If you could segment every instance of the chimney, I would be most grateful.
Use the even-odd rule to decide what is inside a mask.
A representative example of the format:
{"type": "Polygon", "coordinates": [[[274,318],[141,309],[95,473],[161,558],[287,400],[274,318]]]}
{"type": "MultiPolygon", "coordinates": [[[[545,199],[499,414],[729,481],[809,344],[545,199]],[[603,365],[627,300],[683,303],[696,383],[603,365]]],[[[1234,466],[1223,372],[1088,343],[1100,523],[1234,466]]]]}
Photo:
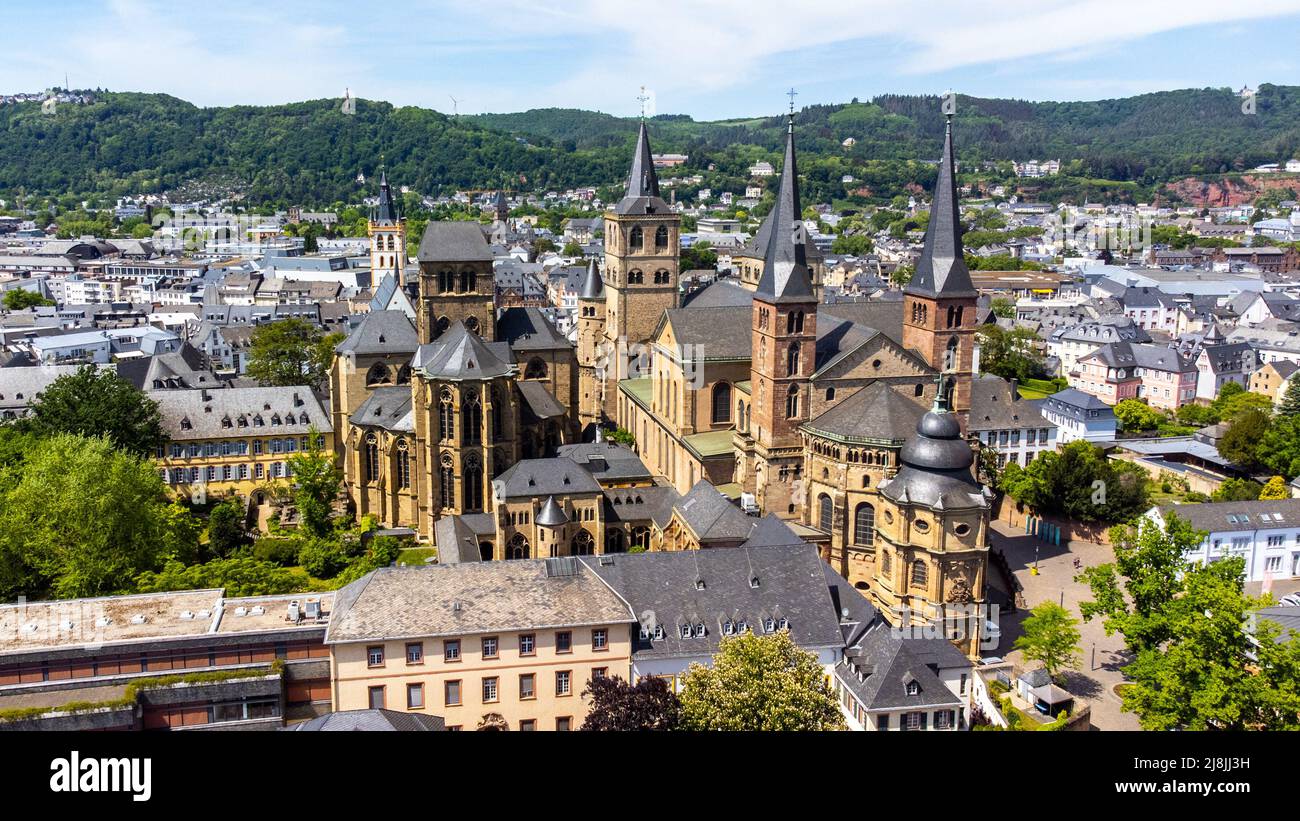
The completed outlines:
{"type": "Polygon", "coordinates": [[[1012,401],[1018,401],[1020,398],[1017,392],[1018,383],[1018,379],[1014,378],[1009,380],[1010,397],[1012,401]]]}

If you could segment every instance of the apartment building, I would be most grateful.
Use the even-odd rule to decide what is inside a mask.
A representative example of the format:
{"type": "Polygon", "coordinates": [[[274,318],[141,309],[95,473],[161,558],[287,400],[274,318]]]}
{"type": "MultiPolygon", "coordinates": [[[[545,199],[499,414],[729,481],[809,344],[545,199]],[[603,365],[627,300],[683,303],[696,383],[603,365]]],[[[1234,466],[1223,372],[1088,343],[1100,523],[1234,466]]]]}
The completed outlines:
{"type": "Polygon", "coordinates": [[[993,375],[985,375],[972,381],[972,406],[968,416],[967,433],[995,454],[999,466],[1009,463],[1028,465],[1040,452],[1055,450],[1057,442],[1057,426],[1041,413],[1037,405],[1021,398],[1015,380],[1007,381],[993,375]]]}
{"type": "Polygon", "coordinates": [[[1203,542],[1185,557],[1191,562],[1211,563],[1239,555],[1245,560],[1245,578],[1248,583],[1264,583],[1276,580],[1300,578],[1300,497],[1290,499],[1155,506],[1146,515],[1163,526],[1169,516],[1174,515],[1189,522],[1192,527],[1207,534],[1203,542]]]}
{"type": "Polygon", "coordinates": [[[1127,399],[1144,399],[1154,408],[1173,410],[1196,399],[1199,373],[1196,364],[1172,348],[1122,342],[1109,344],[1078,360],[1079,373],[1069,375],[1070,386],[1094,396],[1111,405],[1127,399]]]}
{"type": "Polygon", "coordinates": [[[309,447],[309,430],[316,429],[321,447],[332,452],[334,431],[330,418],[309,387],[241,387],[235,388],[150,391],[149,396],[159,403],[163,429],[170,441],[159,448],[156,458],[162,478],[180,494],[250,495],[266,484],[289,476],[288,458],[309,447]]]}
{"type": "Polygon", "coordinates": [[[569,730],[579,728],[588,710],[581,693],[590,679],[613,674],[628,680],[630,674],[633,627],[638,620],[626,601],[575,557],[533,561],[496,561],[415,568],[397,567],[379,569],[340,590],[324,643],[329,647],[334,682],[332,696],[334,710],[389,709],[443,716],[448,729],[473,730],[488,714],[498,713],[512,730],[569,730]]]}

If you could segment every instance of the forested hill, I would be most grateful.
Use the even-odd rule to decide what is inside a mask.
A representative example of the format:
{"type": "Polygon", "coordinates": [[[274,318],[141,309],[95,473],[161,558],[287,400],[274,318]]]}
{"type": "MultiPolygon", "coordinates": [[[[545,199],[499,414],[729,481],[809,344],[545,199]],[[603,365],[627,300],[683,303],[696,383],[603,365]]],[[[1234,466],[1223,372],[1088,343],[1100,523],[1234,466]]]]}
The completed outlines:
{"type": "MultiPolygon", "coordinates": [[[[504,186],[528,190],[616,184],[626,172],[637,120],[572,109],[544,109],[515,114],[451,117],[431,110],[360,100],[354,117],[342,114],[336,99],[264,107],[200,108],[164,94],[97,93],[91,105],[63,105],[47,116],[35,102],[0,106],[0,196],[8,199],[21,190],[30,195],[111,195],[166,190],[206,183],[240,190],[252,203],[321,205],[356,201],[374,186],[356,184],[357,173],[373,177],[383,156],[393,182],[423,193],[504,186]]],[[[970,169],[975,161],[1061,159],[1067,173],[1043,186],[1042,196],[1140,196],[1156,184],[1190,175],[1216,175],[1288,159],[1300,153],[1300,86],[1261,86],[1254,115],[1242,113],[1242,101],[1228,89],[1183,90],[1094,102],[1052,103],[958,97],[958,154],[970,169]]],[[[910,184],[930,185],[944,127],[937,98],[888,95],[864,102],[806,107],[797,114],[803,172],[810,198],[859,200],[893,196],[910,184]]],[[[708,123],[668,114],[651,120],[655,151],[688,153],[688,171],[716,167],[704,184],[731,188],[744,182],[748,165],[761,159],[777,162],[784,131],[784,116],[708,123]]]]}

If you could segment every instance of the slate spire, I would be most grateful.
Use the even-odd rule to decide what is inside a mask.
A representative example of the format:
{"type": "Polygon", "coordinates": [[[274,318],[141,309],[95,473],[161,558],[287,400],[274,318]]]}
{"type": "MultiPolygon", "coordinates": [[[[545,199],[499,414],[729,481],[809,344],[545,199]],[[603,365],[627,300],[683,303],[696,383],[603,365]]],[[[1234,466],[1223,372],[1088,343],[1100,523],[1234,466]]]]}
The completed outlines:
{"type": "Polygon", "coordinates": [[[644,197],[660,197],[659,185],[650,148],[646,123],[643,119],[640,124],[636,148],[629,176],[626,198],[644,197]]]}
{"type": "Polygon", "coordinates": [[[603,280],[599,271],[596,260],[589,260],[588,268],[583,281],[579,296],[580,300],[603,300],[603,280]]]}
{"type": "Polygon", "coordinates": [[[380,190],[378,202],[375,208],[372,221],[381,224],[395,224],[399,218],[398,210],[392,195],[391,189],[386,177],[386,170],[381,172],[380,190]]]}
{"type": "Polygon", "coordinates": [[[955,158],[953,144],[952,118],[950,114],[947,119],[943,152],[939,167],[924,247],[913,277],[905,289],[906,293],[932,297],[974,297],[978,295],[973,285],[965,262],[961,240],[962,231],[955,173],[955,158]]]}
{"type": "Polygon", "coordinates": [[[807,230],[803,223],[798,186],[798,173],[794,134],[794,120],[791,114],[788,126],[784,161],[775,204],[770,218],[771,224],[762,272],[757,287],[757,297],[770,302],[814,300],[811,274],[807,261],[807,230]]]}

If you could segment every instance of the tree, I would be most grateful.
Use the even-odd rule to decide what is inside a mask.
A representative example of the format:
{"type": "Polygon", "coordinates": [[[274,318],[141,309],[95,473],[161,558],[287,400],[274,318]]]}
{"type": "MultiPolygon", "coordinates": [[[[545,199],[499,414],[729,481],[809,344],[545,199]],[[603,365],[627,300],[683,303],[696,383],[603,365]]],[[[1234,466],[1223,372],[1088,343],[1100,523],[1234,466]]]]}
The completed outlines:
{"type": "Polygon", "coordinates": [[[556,250],[556,246],[553,241],[544,237],[536,239],[533,243],[532,248],[534,259],[538,259],[545,254],[556,250]]]}
{"type": "Polygon", "coordinates": [[[1034,348],[1037,338],[1033,331],[1019,326],[1006,330],[997,325],[985,324],[978,329],[981,368],[983,372],[995,374],[1006,379],[1028,380],[1043,370],[1042,359],[1034,348]]]}
{"type": "Polygon", "coordinates": [[[1264,486],[1258,497],[1261,500],[1281,500],[1291,498],[1284,476],[1272,476],[1264,486]]]}
{"type": "Polygon", "coordinates": [[[680,703],[676,695],[662,678],[644,677],[634,686],[618,677],[605,676],[591,679],[582,694],[584,698],[590,698],[591,706],[581,729],[587,731],[674,730],[680,722],[680,703]]]}
{"type": "Polygon", "coordinates": [[[3,307],[10,311],[19,311],[38,306],[51,306],[56,303],[46,298],[37,292],[21,288],[17,288],[4,292],[3,307]]]}
{"type": "Polygon", "coordinates": [[[1036,606],[1022,624],[1024,633],[1014,641],[1015,648],[1021,650],[1026,660],[1042,662],[1049,675],[1054,676],[1060,669],[1076,667],[1080,633],[1076,627],[1078,623],[1062,606],[1050,601],[1045,601],[1036,606]]]}
{"type": "Polygon", "coordinates": [[[117,447],[139,456],[152,456],[168,440],[163,431],[157,403],[109,368],[86,365],[71,374],[66,374],[53,380],[30,407],[30,416],[21,423],[40,436],[66,433],[88,437],[105,436],[117,447]]]}
{"type": "Polygon", "coordinates": [[[343,338],[343,334],[326,334],[316,326],[302,319],[291,318],[257,326],[252,335],[247,372],[248,376],[267,386],[306,386],[314,388],[321,384],[332,362],[334,348],[343,338]]]}
{"type": "Polygon", "coordinates": [[[1121,401],[1114,406],[1114,412],[1126,432],[1149,431],[1158,428],[1164,417],[1144,402],[1136,399],[1127,399],[1121,401]]]}
{"type": "Polygon", "coordinates": [[[312,582],[302,570],[279,567],[273,563],[246,557],[215,559],[202,564],[187,565],[180,561],[167,561],[160,571],[146,571],[136,577],[133,584],[133,592],[145,593],[181,590],[223,588],[229,596],[275,595],[300,592],[312,589],[312,582]]]}
{"type": "Polygon", "coordinates": [[[1099,448],[1083,440],[1068,443],[1058,452],[1044,451],[1023,469],[1013,463],[1006,466],[1001,479],[1000,489],[1017,501],[1040,513],[1058,514],[1086,522],[1126,522],[1148,508],[1148,476],[1142,468],[1127,462],[1107,460],[1099,448]]]}
{"type": "Polygon", "coordinates": [[[337,498],[342,477],[341,471],[336,464],[334,454],[325,452],[321,445],[321,434],[314,425],[309,428],[308,439],[308,450],[300,452],[287,461],[294,480],[294,497],[303,528],[312,535],[319,538],[327,535],[331,529],[330,519],[333,502],[337,498]]]}
{"type": "Polygon", "coordinates": [[[833,254],[860,257],[870,254],[874,248],[874,243],[870,237],[860,234],[846,235],[837,236],[833,241],[831,250],[833,254]]]}
{"type": "Polygon", "coordinates": [[[1287,381],[1281,400],[1278,405],[1277,412],[1279,416],[1288,417],[1300,416],[1300,378],[1293,377],[1287,381]]]}
{"type": "Polygon", "coordinates": [[[243,507],[237,497],[232,497],[214,506],[209,514],[208,531],[208,543],[210,555],[217,558],[229,558],[241,547],[249,542],[247,531],[244,525],[245,519],[243,507]]]}
{"type": "Polygon", "coordinates": [[[1219,420],[1219,415],[1214,409],[1208,406],[1192,403],[1180,406],[1176,412],[1176,419],[1184,425],[1199,426],[1197,427],[1216,424],[1219,420]]]}
{"type": "Polygon", "coordinates": [[[680,696],[683,728],[694,730],[759,731],[844,730],[845,724],[836,700],[827,683],[824,671],[814,655],[799,648],[786,630],[775,634],[760,636],[747,632],[739,636],[724,637],[710,667],[692,664],[684,678],[683,690],[680,696]]]}
{"type": "Polygon", "coordinates": [[[1091,587],[1095,600],[1081,605],[1084,618],[1103,617],[1107,633],[1120,632],[1135,659],[1123,669],[1132,684],[1123,694],[1124,709],[1135,712],[1144,730],[1300,729],[1300,690],[1296,685],[1300,661],[1300,635],[1280,642],[1281,627],[1253,614],[1269,600],[1244,595],[1244,560],[1238,556],[1205,565],[1187,563],[1186,552],[1200,545],[1206,535],[1172,514],[1164,526],[1147,518],[1139,528],[1117,528],[1112,531],[1117,563],[1087,569],[1081,576],[1091,587]]]}
{"type": "Polygon", "coordinates": [[[1230,478],[1223,481],[1221,485],[1211,493],[1211,500],[1215,502],[1238,501],[1250,501],[1259,499],[1263,487],[1257,482],[1250,479],[1230,478]]]}
{"type": "Polygon", "coordinates": [[[575,241],[571,240],[565,244],[561,252],[562,255],[568,257],[581,257],[585,255],[581,245],[575,241]]]}
{"type": "Polygon", "coordinates": [[[1220,440],[1217,447],[1218,452],[1221,456],[1245,470],[1253,472],[1263,467],[1261,445],[1270,427],[1270,420],[1266,413],[1253,408],[1248,408],[1238,412],[1232,419],[1229,429],[1220,440]]]}
{"type": "Polygon", "coordinates": [[[718,256],[708,241],[698,240],[690,246],[682,250],[680,254],[680,267],[682,271],[693,270],[711,270],[716,269],[718,256]]]}
{"type": "Polygon", "coordinates": [[[1280,416],[1273,421],[1260,446],[1260,452],[1263,460],[1269,469],[1285,478],[1293,478],[1300,474],[1300,415],[1280,416]]]}
{"type": "Polygon", "coordinates": [[[153,463],[116,449],[108,439],[61,434],[39,440],[20,467],[21,473],[15,482],[0,480],[0,591],[5,597],[49,591],[59,598],[94,596],[127,591],[136,574],[154,569],[169,557],[166,550],[179,550],[194,528],[181,529],[165,496],[165,488],[153,463]]]}
{"type": "Polygon", "coordinates": [[[1016,314],[1016,305],[1013,300],[1005,297],[996,297],[992,300],[991,309],[995,317],[1011,319],[1015,318],[1016,314]]]}

